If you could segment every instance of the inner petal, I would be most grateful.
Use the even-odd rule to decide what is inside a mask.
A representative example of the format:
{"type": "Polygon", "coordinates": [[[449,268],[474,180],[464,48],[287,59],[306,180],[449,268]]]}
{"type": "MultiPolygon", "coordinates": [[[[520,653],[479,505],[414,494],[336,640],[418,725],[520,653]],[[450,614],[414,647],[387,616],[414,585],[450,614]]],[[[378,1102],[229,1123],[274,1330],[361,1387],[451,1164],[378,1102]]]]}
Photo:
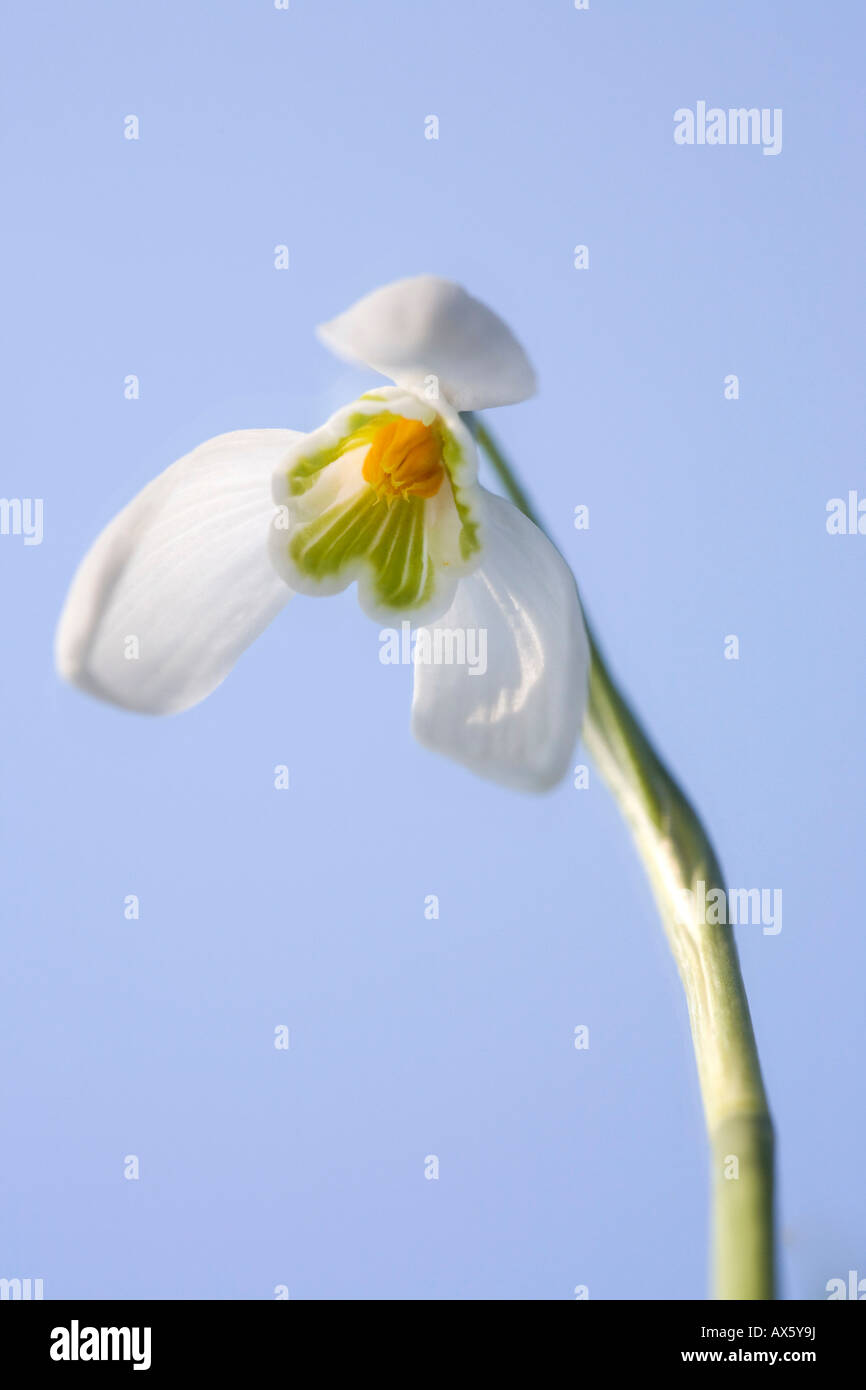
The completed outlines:
{"type": "Polygon", "coordinates": [[[314,520],[297,530],[290,542],[291,558],[300,571],[317,585],[325,584],[362,560],[368,563],[371,581],[379,603],[393,609],[403,609],[423,604],[430,596],[433,580],[433,566],[426,540],[422,498],[395,498],[394,505],[382,506],[370,487],[363,487],[347,504],[335,503],[314,520]]]}
{"type": "Polygon", "coordinates": [[[476,568],[481,546],[476,495],[474,446],[461,421],[395,388],[383,388],[346,407],[286,456],[274,479],[274,498],[280,509],[269,540],[273,564],[296,592],[321,595],[337,593],[357,579],[359,600],[366,613],[381,621],[410,611],[420,622],[447,609],[459,578],[476,568]]]}

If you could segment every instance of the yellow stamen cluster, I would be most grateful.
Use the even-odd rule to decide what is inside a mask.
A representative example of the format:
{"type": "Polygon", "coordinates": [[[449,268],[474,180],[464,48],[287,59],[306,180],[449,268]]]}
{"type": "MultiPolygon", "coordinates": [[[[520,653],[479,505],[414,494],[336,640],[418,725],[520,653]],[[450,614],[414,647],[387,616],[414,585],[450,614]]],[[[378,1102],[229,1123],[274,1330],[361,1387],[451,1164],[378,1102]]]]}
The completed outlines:
{"type": "Polygon", "coordinates": [[[379,499],[383,498],[390,504],[394,499],[412,497],[431,498],[437,494],[444,479],[441,446],[434,430],[417,420],[402,418],[383,426],[376,431],[365,458],[362,471],[363,478],[375,491],[379,499]]]}

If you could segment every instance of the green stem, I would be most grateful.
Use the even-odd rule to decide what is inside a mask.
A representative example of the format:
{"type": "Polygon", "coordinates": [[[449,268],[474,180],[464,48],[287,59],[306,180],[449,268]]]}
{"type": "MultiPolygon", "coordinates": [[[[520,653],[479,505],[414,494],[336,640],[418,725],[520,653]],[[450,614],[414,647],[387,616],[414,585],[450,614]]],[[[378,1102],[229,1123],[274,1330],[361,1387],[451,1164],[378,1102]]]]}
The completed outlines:
{"type": "MultiPolygon", "coordinates": [[[[732,927],[705,920],[724,913],[706,912],[705,903],[726,902],[712,897],[713,890],[725,890],[718,859],[698,815],[663,762],[609,672],[592,632],[588,627],[592,658],[588,710],[582,736],[631,830],[648,876],[685,992],[711,1151],[713,1230],[713,1297],[720,1299],[774,1299],[773,1131],[732,927]]],[[[513,502],[540,528],[544,529],[496,440],[478,417],[468,416],[470,426],[513,502]]]]}

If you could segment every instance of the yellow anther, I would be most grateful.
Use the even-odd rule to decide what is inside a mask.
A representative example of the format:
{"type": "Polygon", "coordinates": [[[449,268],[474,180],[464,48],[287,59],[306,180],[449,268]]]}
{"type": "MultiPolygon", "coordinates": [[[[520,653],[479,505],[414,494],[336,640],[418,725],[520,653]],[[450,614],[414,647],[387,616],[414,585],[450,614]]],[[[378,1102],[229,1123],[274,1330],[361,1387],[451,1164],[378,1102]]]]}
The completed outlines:
{"type": "Polygon", "coordinates": [[[363,464],[362,475],[380,498],[384,497],[389,502],[398,497],[407,498],[411,496],[431,499],[440,490],[444,477],[440,443],[434,430],[417,420],[402,418],[381,427],[374,435],[363,464]]]}

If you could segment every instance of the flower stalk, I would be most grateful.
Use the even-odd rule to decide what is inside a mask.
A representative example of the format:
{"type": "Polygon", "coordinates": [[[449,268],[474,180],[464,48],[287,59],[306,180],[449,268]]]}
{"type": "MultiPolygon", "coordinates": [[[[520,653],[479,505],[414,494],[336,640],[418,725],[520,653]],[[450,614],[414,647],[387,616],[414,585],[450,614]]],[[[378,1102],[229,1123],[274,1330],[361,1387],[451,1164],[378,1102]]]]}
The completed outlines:
{"type": "MultiPolygon", "coordinates": [[[[775,1298],[773,1132],[735,940],[730,925],[709,924],[695,912],[699,894],[725,888],[717,857],[698,815],[657,752],[612,677],[590,629],[591,663],[589,705],[582,735],[630,830],[645,868],[685,992],[710,1147],[712,1222],[712,1297],[724,1300],[767,1300],[775,1298]]],[[[466,419],[511,500],[543,531],[528,497],[489,428],[477,415],[466,419]]]]}

